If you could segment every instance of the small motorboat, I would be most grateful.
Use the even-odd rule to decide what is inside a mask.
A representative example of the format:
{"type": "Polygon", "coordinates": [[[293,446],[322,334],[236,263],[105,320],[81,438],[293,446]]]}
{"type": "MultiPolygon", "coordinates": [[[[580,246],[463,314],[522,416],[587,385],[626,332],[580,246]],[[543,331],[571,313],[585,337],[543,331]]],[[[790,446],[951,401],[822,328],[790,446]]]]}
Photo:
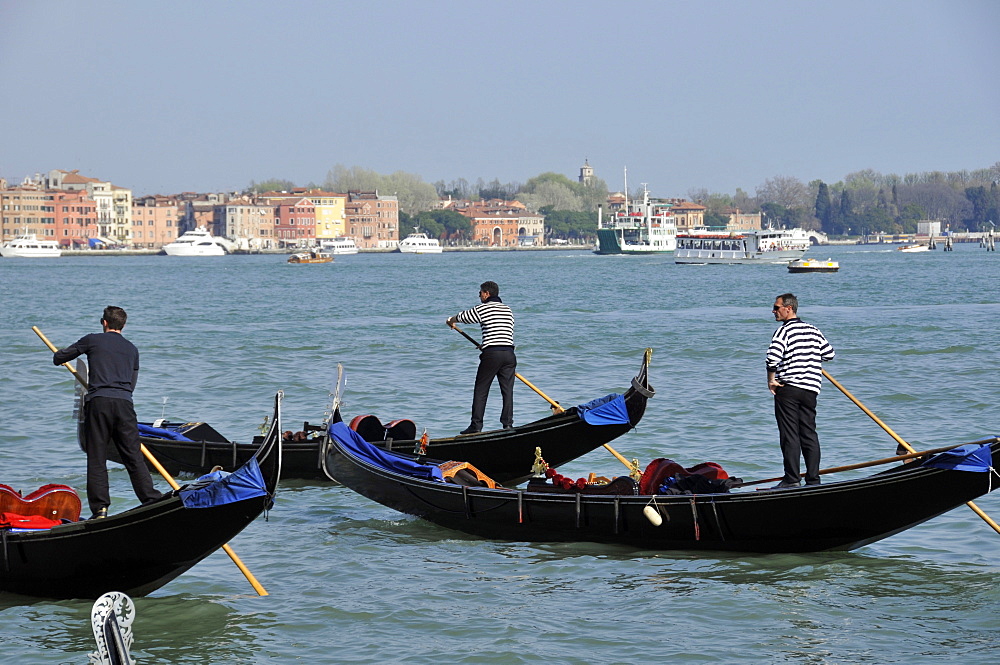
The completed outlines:
{"type": "Polygon", "coordinates": [[[813,272],[830,273],[839,271],[839,263],[828,258],[826,261],[807,258],[793,260],[788,263],[788,271],[791,273],[800,273],[813,272]]]}
{"type": "Polygon", "coordinates": [[[288,263],[331,263],[334,259],[332,254],[328,252],[319,250],[311,250],[307,252],[301,252],[293,254],[287,260],[288,263]]]}
{"type": "Polygon", "coordinates": [[[897,251],[908,253],[925,252],[930,250],[930,246],[926,244],[911,244],[898,247],[897,251]]]}

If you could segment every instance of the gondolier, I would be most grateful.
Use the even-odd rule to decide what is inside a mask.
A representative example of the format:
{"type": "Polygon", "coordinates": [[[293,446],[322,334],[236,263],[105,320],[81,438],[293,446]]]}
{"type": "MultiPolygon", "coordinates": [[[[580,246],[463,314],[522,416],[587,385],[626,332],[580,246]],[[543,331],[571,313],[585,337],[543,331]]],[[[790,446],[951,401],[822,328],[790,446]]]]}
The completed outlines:
{"type": "Polygon", "coordinates": [[[109,444],[113,442],[128,473],[136,496],[144,505],[163,496],[155,488],[141,453],[139,435],[132,397],[139,371],[139,353],[136,347],[122,336],[121,331],[127,320],[127,313],[121,307],[109,306],[104,309],[101,321],[103,333],[87,334],[75,343],[54,353],[52,362],[58,366],[86,353],[90,366],[89,385],[85,409],[84,442],[87,458],[87,495],[93,518],[104,518],[111,502],[106,464],[109,444]]]}
{"type": "Polygon", "coordinates": [[[805,481],[807,485],[820,485],[820,446],[815,423],[817,398],[822,384],[822,363],[833,359],[836,353],[818,328],[799,319],[797,314],[798,300],[792,293],[786,293],[776,297],[772,310],[775,320],[783,323],[774,333],[766,355],[767,385],[774,398],[774,410],[778,427],[785,474],[777,487],[797,487],[800,483],[800,455],[804,459],[806,468],[805,481]]]}
{"type": "Polygon", "coordinates": [[[460,434],[473,434],[481,431],[490,387],[494,378],[498,381],[503,401],[500,420],[505,429],[513,428],[513,387],[516,370],[516,357],[514,351],[514,317],[509,307],[503,303],[499,296],[499,287],[496,282],[487,281],[481,284],[479,295],[482,304],[448,318],[445,323],[454,329],[456,323],[477,324],[482,327],[482,337],[480,362],[476,377],[470,426],[460,434]]]}

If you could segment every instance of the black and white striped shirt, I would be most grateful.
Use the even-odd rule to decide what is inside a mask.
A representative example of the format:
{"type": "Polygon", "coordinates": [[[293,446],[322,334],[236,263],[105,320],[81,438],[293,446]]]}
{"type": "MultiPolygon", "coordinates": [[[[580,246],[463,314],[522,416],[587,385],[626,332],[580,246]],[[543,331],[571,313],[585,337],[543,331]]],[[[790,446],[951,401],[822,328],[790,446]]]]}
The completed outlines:
{"type": "Polygon", "coordinates": [[[767,371],[775,371],[775,379],[780,383],[819,393],[822,381],[822,362],[831,361],[835,356],[834,350],[818,328],[797,318],[786,320],[775,332],[766,355],[767,371]]]}
{"type": "Polygon", "coordinates": [[[509,307],[496,299],[491,299],[486,302],[466,311],[461,312],[455,316],[456,322],[467,324],[479,324],[482,329],[482,348],[493,346],[514,346],[514,317],[509,307]]]}

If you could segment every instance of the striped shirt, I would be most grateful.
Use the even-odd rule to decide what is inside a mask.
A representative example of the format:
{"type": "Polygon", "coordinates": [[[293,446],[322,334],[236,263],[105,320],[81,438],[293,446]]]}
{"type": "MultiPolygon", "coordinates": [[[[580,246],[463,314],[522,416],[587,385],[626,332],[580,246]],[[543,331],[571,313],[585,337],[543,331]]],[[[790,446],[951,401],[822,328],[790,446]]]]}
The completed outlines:
{"type": "Polygon", "coordinates": [[[822,362],[831,361],[835,356],[834,350],[818,328],[797,318],[786,320],[775,332],[766,355],[766,366],[768,371],[774,371],[776,380],[780,383],[819,393],[822,381],[822,362]]]}
{"type": "Polygon", "coordinates": [[[455,316],[456,322],[467,324],[479,324],[482,329],[482,348],[494,346],[514,346],[514,319],[511,309],[497,298],[489,300],[471,309],[461,312],[455,316]]]}

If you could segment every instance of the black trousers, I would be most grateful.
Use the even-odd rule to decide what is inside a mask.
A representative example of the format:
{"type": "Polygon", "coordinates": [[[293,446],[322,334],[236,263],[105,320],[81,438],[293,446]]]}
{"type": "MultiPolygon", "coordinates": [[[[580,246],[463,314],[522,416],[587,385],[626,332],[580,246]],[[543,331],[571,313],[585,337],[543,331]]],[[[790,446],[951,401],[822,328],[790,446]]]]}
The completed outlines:
{"type": "Polygon", "coordinates": [[[476,431],[482,431],[484,415],[490,388],[494,378],[498,380],[503,402],[500,419],[502,427],[510,427],[513,423],[513,387],[516,370],[516,358],[513,347],[507,346],[487,347],[481,352],[475,383],[471,422],[470,427],[476,431]]]}
{"type": "Polygon", "coordinates": [[[786,385],[777,389],[774,399],[774,408],[783,456],[784,476],[782,482],[789,483],[798,483],[800,479],[800,455],[804,459],[806,468],[805,479],[807,484],[818,484],[820,480],[818,472],[820,468],[820,446],[815,422],[816,416],[817,393],[790,385],[786,385]]]}
{"type": "Polygon", "coordinates": [[[143,503],[162,496],[155,488],[141,452],[137,420],[131,400],[106,397],[92,397],[86,404],[84,427],[84,444],[87,455],[87,491],[89,506],[95,514],[99,509],[108,507],[111,503],[106,463],[109,444],[113,442],[128,473],[136,496],[143,503]]]}

